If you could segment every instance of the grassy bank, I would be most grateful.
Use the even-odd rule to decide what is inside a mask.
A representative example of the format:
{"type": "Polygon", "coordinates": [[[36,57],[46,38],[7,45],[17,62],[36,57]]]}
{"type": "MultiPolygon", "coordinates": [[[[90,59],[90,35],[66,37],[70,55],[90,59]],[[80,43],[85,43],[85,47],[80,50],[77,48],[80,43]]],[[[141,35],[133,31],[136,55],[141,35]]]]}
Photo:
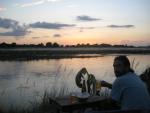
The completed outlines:
{"type": "MultiPolygon", "coordinates": [[[[0,113],[57,113],[57,109],[55,107],[54,100],[53,102],[52,98],[56,98],[58,97],[53,94],[55,93],[48,93],[46,90],[45,92],[41,99],[41,102],[30,102],[33,104],[28,108],[22,108],[12,107],[7,109],[9,110],[2,110],[2,108],[0,108],[0,113]]],[[[104,90],[104,91],[100,93],[100,97],[104,97],[108,98],[109,95],[107,90],[104,90]]],[[[67,91],[64,89],[62,89],[59,96],[58,96],[59,98],[65,96],[67,95],[63,92],[67,91]]],[[[109,104],[102,102],[104,103],[100,105],[103,106],[103,109],[110,107],[109,104]]],[[[70,94],[69,92],[68,95],[70,94]]]]}
{"type": "Polygon", "coordinates": [[[47,59],[53,59],[70,58],[85,58],[98,57],[104,54],[150,54],[150,48],[95,48],[97,47],[93,48],[73,48],[69,47],[71,48],[20,48],[4,49],[0,49],[0,60],[30,60],[47,59]],[[92,56],[87,54],[95,54],[92,56]]]}

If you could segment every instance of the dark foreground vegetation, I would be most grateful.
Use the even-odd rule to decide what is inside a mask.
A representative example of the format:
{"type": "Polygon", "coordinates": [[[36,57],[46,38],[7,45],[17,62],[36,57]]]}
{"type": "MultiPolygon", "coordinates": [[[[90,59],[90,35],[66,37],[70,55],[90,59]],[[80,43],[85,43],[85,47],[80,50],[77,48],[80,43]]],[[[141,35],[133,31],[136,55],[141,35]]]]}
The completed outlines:
{"type": "MultiPolygon", "coordinates": [[[[2,108],[0,108],[0,113],[58,113],[58,110],[55,105],[56,105],[54,101],[51,99],[56,97],[52,97],[45,92],[42,98],[42,101],[39,103],[33,103],[32,107],[30,108],[20,108],[22,109],[15,107],[17,108],[10,108],[7,110],[2,110],[2,108]]],[[[103,99],[102,101],[98,106],[100,107],[96,107],[92,109],[90,110],[92,111],[96,111],[94,110],[98,111],[94,113],[150,113],[150,110],[121,110],[121,106],[120,108],[119,103],[118,105],[114,105],[111,103],[110,103],[109,99],[105,99],[105,102],[103,99]]],[[[104,97],[108,98],[108,96],[107,92],[102,92],[104,93],[101,93],[100,97],[104,97]]],[[[81,110],[77,110],[72,113],[84,113],[82,108],[81,110]]],[[[68,113],[66,112],[61,112],[64,113],[68,113]]],[[[85,111],[87,110],[86,108],[85,111]]],[[[89,107],[88,109],[90,109],[89,107]]]]}

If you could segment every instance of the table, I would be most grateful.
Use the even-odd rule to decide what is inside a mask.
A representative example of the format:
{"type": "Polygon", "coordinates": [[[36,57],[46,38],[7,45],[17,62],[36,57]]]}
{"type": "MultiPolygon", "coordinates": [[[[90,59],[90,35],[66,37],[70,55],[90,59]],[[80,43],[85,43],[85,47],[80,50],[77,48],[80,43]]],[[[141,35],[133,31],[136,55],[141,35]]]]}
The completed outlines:
{"type": "Polygon", "coordinates": [[[58,113],[63,112],[67,112],[71,113],[76,110],[85,110],[87,108],[93,108],[100,107],[100,104],[104,102],[105,100],[106,102],[106,98],[98,96],[93,96],[89,98],[85,101],[81,102],[82,101],[70,102],[70,97],[68,96],[65,97],[59,98],[53,98],[52,100],[55,105],[55,106],[58,111],[58,113]]]}
{"type": "Polygon", "coordinates": [[[139,110],[141,109],[137,110],[139,109],[135,110],[118,110],[121,109],[116,107],[114,110],[114,108],[106,109],[109,107],[104,108],[102,107],[106,107],[105,106],[104,102],[105,104],[107,100],[107,98],[102,97],[98,96],[94,96],[90,97],[87,101],[83,102],[75,101],[77,102],[71,103],[69,98],[71,97],[67,96],[66,97],[56,98],[54,98],[52,99],[53,103],[53,105],[54,103],[57,110],[57,113],[63,112],[67,112],[71,113],[76,110],[78,110],[81,112],[79,113],[84,113],[84,110],[87,108],[94,108],[98,107],[100,108],[99,111],[92,112],[95,113],[150,113],[150,110],[139,110]]]}

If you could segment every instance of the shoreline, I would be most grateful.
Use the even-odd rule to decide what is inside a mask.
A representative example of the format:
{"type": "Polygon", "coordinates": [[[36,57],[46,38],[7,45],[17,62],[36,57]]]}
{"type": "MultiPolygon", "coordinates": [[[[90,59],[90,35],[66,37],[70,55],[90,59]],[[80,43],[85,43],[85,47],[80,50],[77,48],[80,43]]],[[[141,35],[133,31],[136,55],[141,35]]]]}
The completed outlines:
{"type": "Polygon", "coordinates": [[[112,54],[142,54],[142,55],[146,54],[150,54],[150,48],[100,48],[96,47],[80,48],[74,48],[68,47],[70,48],[8,48],[0,48],[0,61],[5,61],[9,60],[13,61],[20,60],[18,61],[27,60],[32,60],[49,59],[56,59],[73,58],[88,58],[101,57],[105,55],[112,54]]]}

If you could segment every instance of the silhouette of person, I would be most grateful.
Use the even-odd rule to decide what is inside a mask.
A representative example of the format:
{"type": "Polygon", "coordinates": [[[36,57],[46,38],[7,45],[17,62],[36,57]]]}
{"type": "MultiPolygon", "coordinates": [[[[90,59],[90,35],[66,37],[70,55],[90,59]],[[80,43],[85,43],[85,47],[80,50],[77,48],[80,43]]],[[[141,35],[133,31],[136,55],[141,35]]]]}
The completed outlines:
{"type": "Polygon", "coordinates": [[[140,76],[141,79],[146,85],[150,96],[150,67],[146,69],[140,76]]]}

